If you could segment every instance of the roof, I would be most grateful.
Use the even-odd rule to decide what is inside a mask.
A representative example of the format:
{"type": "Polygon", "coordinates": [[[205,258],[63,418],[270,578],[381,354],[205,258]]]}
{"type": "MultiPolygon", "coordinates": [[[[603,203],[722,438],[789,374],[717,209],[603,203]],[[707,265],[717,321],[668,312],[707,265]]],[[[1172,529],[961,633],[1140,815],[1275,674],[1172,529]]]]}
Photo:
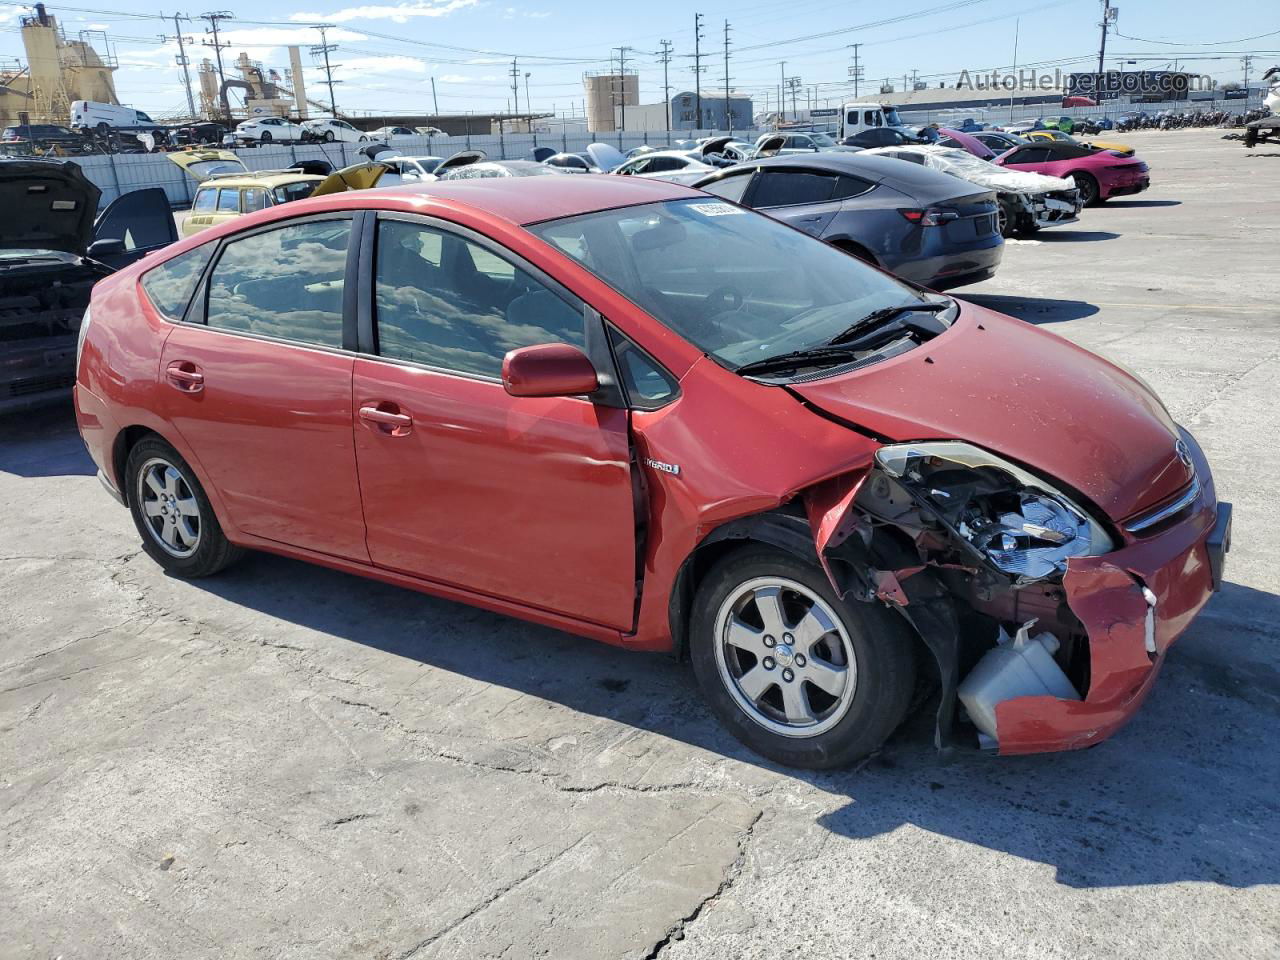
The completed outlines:
{"type": "Polygon", "coordinates": [[[410,208],[415,198],[449,201],[484,211],[520,225],[564,218],[602,210],[687,197],[697,192],[667,181],[638,177],[626,177],[603,174],[504,178],[477,178],[388,187],[337,195],[348,200],[356,196],[369,200],[407,201],[410,208]]]}
{"type": "Polygon", "coordinates": [[[273,187],[289,183],[304,182],[319,182],[325,180],[324,176],[296,172],[290,173],[282,172],[265,175],[255,175],[252,171],[248,173],[214,177],[197,184],[197,189],[201,187],[273,187]]]}
{"type": "Polygon", "coordinates": [[[938,178],[947,176],[917,164],[890,157],[870,155],[864,152],[818,152],[801,154],[787,154],[751,161],[729,168],[723,172],[757,167],[768,168],[773,167],[816,170],[824,172],[849,174],[875,180],[890,179],[898,184],[927,188],[938,185],[938,178]]]}

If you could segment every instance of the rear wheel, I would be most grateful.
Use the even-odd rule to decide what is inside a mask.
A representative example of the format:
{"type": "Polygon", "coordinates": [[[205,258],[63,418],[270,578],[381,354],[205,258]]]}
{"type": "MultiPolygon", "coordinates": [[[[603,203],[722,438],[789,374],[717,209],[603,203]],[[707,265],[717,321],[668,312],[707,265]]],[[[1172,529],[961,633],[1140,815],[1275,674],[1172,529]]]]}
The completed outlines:
{"type": "Polygon", "coordinates": [[[730,554],[710,570],[699,591],[691,624],[690,651],[697,680],[712,709],[740,741],[770,760],[797,767],[821,768],[848,765],[877,749],[903,719],[914,687],[913,642],[902,623],[882,607],[839,599],[820,568],[769,547],[750,547],[730,554]]]}
{"type": "Polygon", "coordinates": [[[145,551],[168,572],[187,578],[203,577],[219,572],[240,557],[242,550],[229,542],[222,531],[208,499],[190,467],[171,445],[157,437],[149,437],[136,444],[129,453],[125,473],[130,509],[145,551]]]}
{"type": "Polygon", "coordinates": [[[1098,182],[1092,175],[1085,173],[1076,173],[1072,175],[1078,189],[1084,206],[1094,206],[1100,204],[1102,200],[1098,182]]]}

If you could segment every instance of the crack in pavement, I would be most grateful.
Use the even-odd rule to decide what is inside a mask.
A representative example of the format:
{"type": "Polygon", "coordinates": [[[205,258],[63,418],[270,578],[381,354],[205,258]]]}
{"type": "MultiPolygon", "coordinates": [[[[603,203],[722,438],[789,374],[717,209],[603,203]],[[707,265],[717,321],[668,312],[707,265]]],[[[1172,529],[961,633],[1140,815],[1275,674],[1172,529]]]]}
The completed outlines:
{"type": "Polygon", "coordinates": [[[490,907],[495,903],[565,857],[589,839],[593,834],[588,832],[569,846],[515,879],[511,881],[449,923],[442,929],[402,952],[391,957],[388,953],[382,956],[391,960],[407,960],[449,934],[490,907]]]}
{"type": "Polygon", "coordinates": [[[656,960],[673,941],[684,939],[689,926],[696,922],[706,907],[718,900],[734,885],[744,868],[749,846],[755,830],[764,815],[764,811],[760,810],[740,835],[738,840],[739,854],[727,868],[724,876],[715,891],[698,903],[692,912],[677,921],[644,957],[644,960],[656,960]]]}

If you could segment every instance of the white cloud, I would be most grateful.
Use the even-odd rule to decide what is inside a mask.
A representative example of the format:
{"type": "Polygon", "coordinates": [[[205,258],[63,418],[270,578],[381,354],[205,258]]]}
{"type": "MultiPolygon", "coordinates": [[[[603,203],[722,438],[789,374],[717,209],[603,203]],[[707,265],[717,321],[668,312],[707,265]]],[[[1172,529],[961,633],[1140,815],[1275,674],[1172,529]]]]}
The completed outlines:
{"type": "Polygon", "coordinates": [[[478,77],[456,74],[445,74],[436,78],[440,83],[449,84],[460,84],[489,83],[499,81],[506,78],[494,75],[486,75],[478,77]]]}
{"type": "Polygon", "coordinates": [[[414,18],[438,18],[447,16],[459,10],[478,5],[479,0],[415,0],[392,5],[369,5],[345,8],[327,13],[311,12],[302,12],[291,14],[289,19],[299,22],[345,23],[354,20],[390,20],[397,23],[405,23],[414,18]]]}

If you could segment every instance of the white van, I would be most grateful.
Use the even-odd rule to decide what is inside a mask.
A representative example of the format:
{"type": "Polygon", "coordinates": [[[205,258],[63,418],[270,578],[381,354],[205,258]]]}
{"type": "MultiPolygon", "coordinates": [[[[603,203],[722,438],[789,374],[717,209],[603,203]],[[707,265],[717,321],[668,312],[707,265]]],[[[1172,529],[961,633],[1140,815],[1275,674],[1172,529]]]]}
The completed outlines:
{"type": "Polygon", "coordinates": [[[894,107],[870,102],[852,102],[841,105],[838,139],[842,139],[868,130],[886,127],[905,130],[906,126],[894,107]]]}
{"type": "Polygon", "coordinates": [[[90,130],[103,133],[113,130],[152,130],[160,126],[145,113],[128,107],[93,101],[78,100],[71,103],[70,127],[79,130],[90,130]]]}

